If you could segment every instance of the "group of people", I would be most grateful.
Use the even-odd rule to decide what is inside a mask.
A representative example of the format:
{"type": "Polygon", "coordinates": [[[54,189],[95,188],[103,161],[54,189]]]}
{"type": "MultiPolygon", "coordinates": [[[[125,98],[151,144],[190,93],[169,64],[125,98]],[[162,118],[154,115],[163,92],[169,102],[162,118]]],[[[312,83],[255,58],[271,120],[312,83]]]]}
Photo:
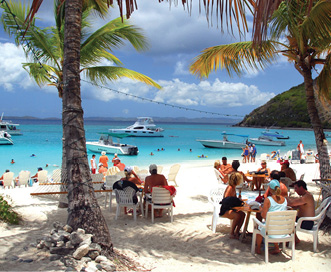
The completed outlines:
{"type": "MultiPolygon", "coordinates": [[[[108,156],[107,156],[105,151],[102,151],[99,160],[98,165],[97,163],[96,156],[94,153],[90,161],[91,167],[91,172],[92,174],[101,173],[105,175],[107,173],[109,166],[108,164],[109,160],[108,156]]],[[[121,162],[121,161],[117,154],[115,153],[113,158],[112,161],[113,166],[114,166],[118,167],[120,171],[124,171],[125,167],[125,164],[121,162]]]]}
{"type": "Polygon", "coordinates": [[[242,148],[243,150],[242,154],[243,160],[242,162],[244,163],[255,162],[256,154],[257,154],[257,150],[255,146],[255,144],[245,144],[247,145],[243,148],[242,148]]]}
{"type": "MultiPolygon", "coordinates": [[[[140,179],[134,171],[131,166],[126,166],[124,170],[125,176],[120,180],[114,183],[113,189],[122,190],[127,187],[132,187],[137,193],[142,186],[146,197],[145,202],[151,197],[152,188],[156,186],[168,186],[167,180],[164,175],[157,173],[157,165],[151,164],[149,168],[150,175],[145,178],[145,182],[141,181],[140,179]]],[[[158,209],[154,210],[154,217],[162,217],[163,209],[158,209]]],[[[134,203],[137,203],[138,199],[134,194],[133,199],[134,203]]]]}
{"type": "MultiPolygon", "coordinates": [[[[261,199],[263,203],[256,217],[261,221],[266,218],[268,212],[275,211],[284,211],[288,209],[288,206],[298,210],[297,219],[301,217],[311,217],[315,216],[315,210],[314,199],[311,193],[307,189],[307,184],[302,180],[296,180],[296,176],[288,161],[281,162],[281,171],[276,170],[270,171],[267,167],[266,162],[262,161],[261,166],[257,171],[266,171],[268,174],[268,187],[261,199]],[[293,182],[292,186],[299,197],[290,197],[288,193],[288,188],[281,180],[282,177],[289,177],[293,182]]],[[[246,181],[254,183],[258,183],[260,181],[252,180],[249,181],[244,173],[238,170],[240,164],[238,160],[234,160],[231,165],[227,164],[227,160],[224,156],[222,159],[222,164],[215,162],[214,167],[224,174],[227,179],[223,179],[224,183],[228,184],[225,190],[222,203],[223,210],[221,209],[220,215],[233,220],[231,225],[230,238],[238,239],[245,217],[245,213],[232,207],[236,207],[234,203],[239,203],[237,198],[236,187],[246,181]],[[225,203],[226,208],[223,207],[225,203]]],[[[262,236],[258,234],[257,238],[256,253],[261,253],[262,236]]],[[[305,229],[312,229],[314,222],[312,221],[303,221],[301,227],[305,229]]],[[[275,244],[274,250],[270,253],[276,254],[280,252],[278,244],[275,244]]],[[[297,236],[295,237],[296,243],[300,242],[297,236]]]]}

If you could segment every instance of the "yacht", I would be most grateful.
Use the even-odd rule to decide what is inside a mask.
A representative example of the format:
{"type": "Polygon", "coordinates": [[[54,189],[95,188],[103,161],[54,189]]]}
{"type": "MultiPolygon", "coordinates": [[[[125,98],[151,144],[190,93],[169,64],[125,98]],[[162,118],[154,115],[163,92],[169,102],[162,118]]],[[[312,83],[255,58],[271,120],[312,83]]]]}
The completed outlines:
{"type": "Polygon", "coordinates": [[[0,145],[13,145],[13,140],[12,142],[11,136],[8,132],[4,131],[0,131],[0,145]]]}
{"type": "Polygon", "coordinates": [[[11,136],[22,135],[22,134],[19,128],[18,130],[19,124],[14,124],[10,121],[4,121],[3,118],[3,113],[2,113],[0,121],[0,131],[6,132],[10,134],[11,136]]]}
{"type": "Polygon", "coordinates": [[[229,133],[224,132],[221,134],[223,137],[223,139],[217,140],[195,140],[201,143],[204,146],[208,148],[213,148],[232,149],[240,149],[245,148],[248,135],[229,134],[229,133]],[[236,141],[232,141],[228,140],[228,136],[234,136],[242,138],[242,141],[238,142],[236,141]]]}
{"type": "Polygon", "coordinates": [[[284,136],[286,135],[280,134],[280,133],[276,131],[274,132],[270,131],[267,129],[261,133],[262,135],[270,137],[274,137],[278,139],[289,139],[289,136],[284,136]]]}
{"type": "Polygon", "coordinates": [[[109,154],[114,154],[116,153],[120,155],[138,155],[139,151],[137,146],[125,144],[121,144],[119,139],[121,138],[128,137],[128,134],[123,133],[121,134],[116,134],[108,132],[101,132],[100,138],[99,141],[87,141],[86,144],[87,149],[93,152],[100,153],[104,151],[109,154]],[[117,138],[119,142],[114,142],[112,138],[117,138]]]}
{"type": "Polygon", "coordinates": [[[263,135],[257,138],[249,138],[249,142],[256,145],[260,145],[275,146],[285,146],[285,142],[283,141],[277,141],[272,139],[272,137],[263,135]]]}
{"type": "Polygon", "coordinates": [[[163,133],[164,129],[156,127],[152,118],[148,117],[138,117],[135,123],[132,125],[126,128],[120,129],[109,129],[109,133],[110,132],[114,134],[122,134],[124,133],[131,137],[163,137],[163,133]]]}

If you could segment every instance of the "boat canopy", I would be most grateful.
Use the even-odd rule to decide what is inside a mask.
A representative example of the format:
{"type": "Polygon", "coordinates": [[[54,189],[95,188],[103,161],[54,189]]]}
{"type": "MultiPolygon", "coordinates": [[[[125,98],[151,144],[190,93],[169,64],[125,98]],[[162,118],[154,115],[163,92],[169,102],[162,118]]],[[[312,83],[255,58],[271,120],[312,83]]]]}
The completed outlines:
{"type": "Polygon", "coordinates": [[[229,136],[237,136],[247,138],[250,136],[248,135],[244,135],[229,133],[224,132],[220,135],[229,136]]]}
{"type": "Polygon", "coordinates": [[[120,133],[104,132],[98,132],[98,134],[110,136],[110,137],[121,138],[121,139],[126,137],[130,136],[129,134],[125,133],[120,133]]]}

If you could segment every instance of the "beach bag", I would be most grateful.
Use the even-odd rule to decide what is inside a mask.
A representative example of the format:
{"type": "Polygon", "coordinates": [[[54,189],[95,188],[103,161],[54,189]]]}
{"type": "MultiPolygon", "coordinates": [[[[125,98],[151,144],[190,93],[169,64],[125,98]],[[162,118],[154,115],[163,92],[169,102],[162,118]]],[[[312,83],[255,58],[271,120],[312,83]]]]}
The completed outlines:
{"type": "Polygon", "coordinates": [[[219,215],[222,216],[224,215],[226,211],[230,210],[234,207],[240,207],[244,205],[244,202],[240,199],[236,197],[225,197],[227,198],[223,198],[223,200],[219,203],[222,204],[219,215]]]}

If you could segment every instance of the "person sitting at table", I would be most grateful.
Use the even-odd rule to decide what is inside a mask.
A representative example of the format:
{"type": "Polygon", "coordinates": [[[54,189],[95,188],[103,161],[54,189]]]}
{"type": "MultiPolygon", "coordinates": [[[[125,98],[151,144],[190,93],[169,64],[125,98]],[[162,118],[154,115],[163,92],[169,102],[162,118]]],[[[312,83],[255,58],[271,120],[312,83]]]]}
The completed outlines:
{"type": "Polygon", "coordinates": [[[229,219],[233,220],[232,222],[230,236],[231,239],[239,239],[239,232],[243,224],[245,217],[245,213],[241,211],[234,210],[230,208],[230,204],[229,206],[228,204],[226,209],[224,209],[226,203],[225,202],[226,197],[227,199],[235,202],[236,199],[239,200],[236,196],[236,186],[240,185],[242,182],[242,176],[239,172],[235,172],[230,175],[229,179],[229,183],[224,193],[220,215],[229,219]],[[232,197],[231,199],[229,198],[232,197]]]}
{"type": "MultiPolygon", "coordinates": [[[[149,167],[149,171],[151,175],[146,177],[145,182],[144,189],[144,193],[147,194],[151,194],[152,190],[153,187],[158,186],[168,186],[167,180],[164,175],[160,174],[157,173],[157,165],[153,164],[152,163],[149,167]]],[[[162,217],[162,214],[163,210],[161,209],[158,209],[154,210],[154,216],[157,217],[162,217]]],[[[148,195],[145,196],[148,197],[148,195]]]]}
{"type": "Polygon", "coordinates": [[[247,182],[248,183],[252,181],[253,180],[248,179],[245,174],[241,171],[238,171],[238,169],[240,165],[240,164],[239,160],[233,160],[232,165],[232,171],[228,176],[232,174],[233,173],[240,173],[242,176],[242,180],[243,182],[247,182]]]}
{"type": "Polygon", "coordinates": [[[251,190],[253,190],[255,184],[255,191],[259,191],[262,183],[265,183],[270,174],[270,170],[271,169],[267,168],[267,164],[266,161],[263,160],[261,163],[261,167],[256,171],[256,174],[263,175],[265,175],[265,178],[264,176],[258,177],[253,177],[253,179],[251,183],[251,190]]]}
{"type": "MultiPolygon", "coordinates": [[[[270,181],[269,185],[270,191],[272,195],[267,197],[264,201],[262,208],[260,208],[261,216],[265,219],[267,215],[267,212],[279,211],[283,211],[287,210],[287,201],[281,194],[280,184],[278,180],[274,179],[270,181]]],[[[257,254],[261,254],[261,245],[263,238],[261,235],[257,234],[256,239],[256,252],[257,254]]],[[[274,243],[274,250],[269,253],[273,254],[278,254],[280,251],[278,243],[274,243]]],[[[280,238],[280,236],[278,235],[269,235],[269,237],[274,238],[280,238]]],[[[265,229],[261,229],[261,231],[265,231],[265,229]]]]}
{"type": "Polygon", "coordinates": [[[133,183],[137,186],[141,186],[143,182],[141,181],[132,168],[133,167],[127,166],[126,166],[124,170],[125,176],[125,177],[121,179],[123,180],[125,179],[133,183]]]}
{"type": "Polygon", "coordinates": [[[285,177],[286,177],[290,178],[294,183],[296,180],[296,175],[294,171],[291,167],[289,167],[290,164],[288,160],[286,160],[280,163],[281,165],[281,172],[284,172],[285,173],[285,177]]]}
{"type": "Polygon", "coordinates": [[[225,184],[224,180],[226,175],[225,174],[221,169],[221,165],[219,160],[215,160],[214,165],[214,169],[218,170],[219,172],[219,177],[225,184]]]}
{"type": "Polygon", "coordinates": [[[222,164],[220,165],[220,169],[224,174],[224,178],[222,179],[224,183],[227,183],[228,181],[228,174],[232,173],[234,170],[231,165],[227,163],[227,157],[222,157],[222,164]]]}
{"type": "MultiPolygon", "coordinates": [[[[278,180],[280,184],[281,196],[286,197],[288,196],[288,190],[285,184],[280,181],[280,175],[278,171],[277,170],[273,170],[270,174],[270,179],[273,180],[273,179],[278,180]]],[[[272,195],[271,190],[270,192],[270,187],[268,187],[263,196],[265,197],[263,198],[267,198],[267,197],[272,195]]]]}

